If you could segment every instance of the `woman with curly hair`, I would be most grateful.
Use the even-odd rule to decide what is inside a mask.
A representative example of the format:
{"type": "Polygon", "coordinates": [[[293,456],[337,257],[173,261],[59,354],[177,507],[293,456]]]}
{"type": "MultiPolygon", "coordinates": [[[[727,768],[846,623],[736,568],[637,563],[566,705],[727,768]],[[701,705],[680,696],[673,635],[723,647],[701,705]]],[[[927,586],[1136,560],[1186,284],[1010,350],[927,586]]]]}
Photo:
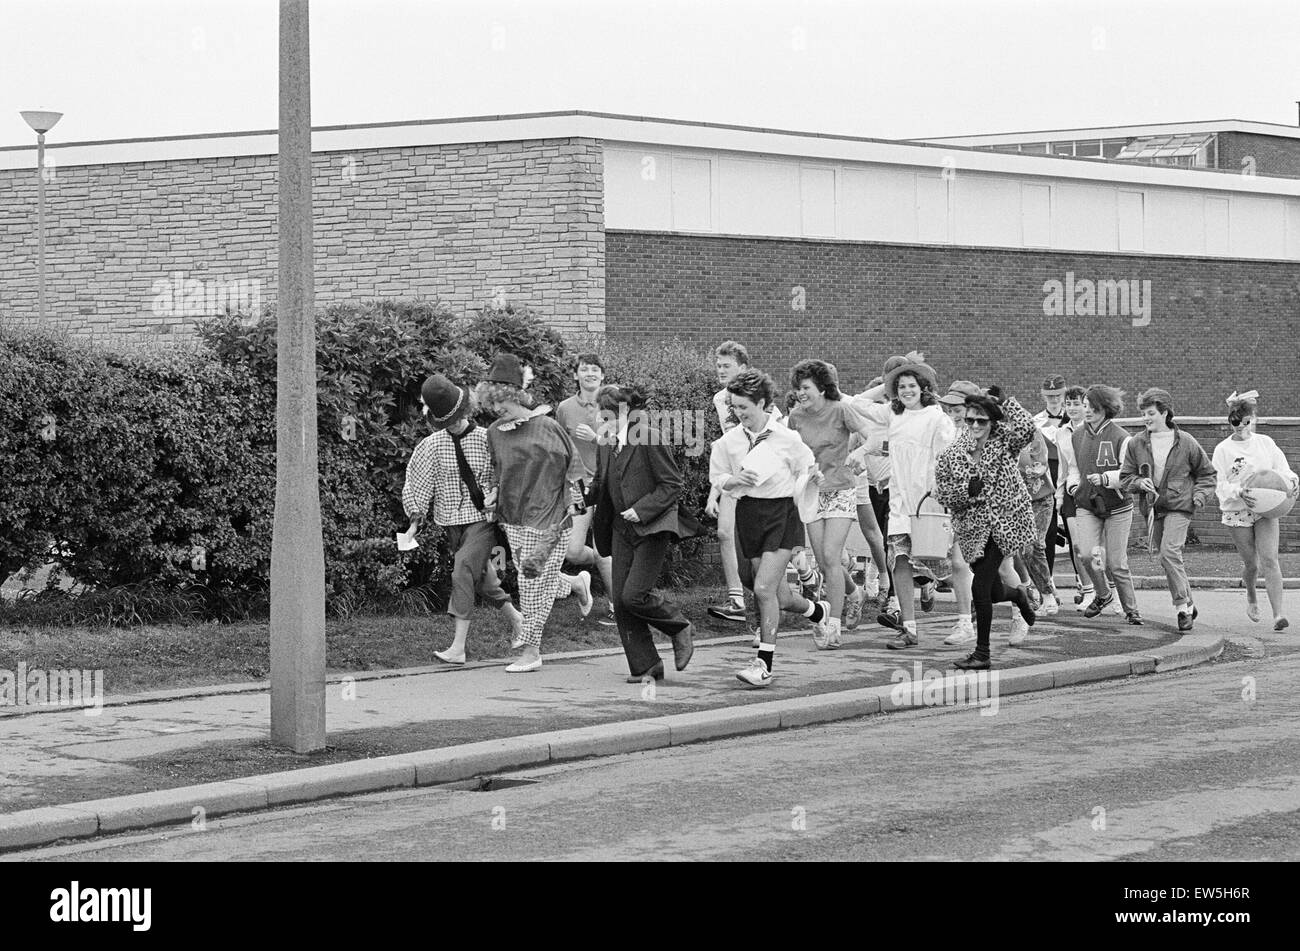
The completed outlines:
{"type": "Polygon", "coordinates": [[[1253,390],[1240,394],[1235,392],[1226,400],[1229,408],[1228,422],[1233,434],[1215,447],[1212,464],[1217,473],[1216,492],[1220,505],[1222,523],[1229,527],[1243,564],[1242,576],[1246,592],[1248,618],[1257,622],[1260,617],[1256,592],[1257,572],[1262,567],[1267,592],[1274,616],[1274,631],[1284,630],[1289,623],[1283,611],[1283,582],[1279,561],[1279,519],[1257,516],[1248,509],[1247,502],[1251,501],[1250,489],[1242,487],[1246,480],[1257,472],[1271,470],[1289,481],[1294,494],[1300,484],[1300,478],[1291,468],[1284,455],[1270,437],[1256,433],[1258,392],[1253,390]]]}
{"type": "Polygon", "coordinates": [[[1026,626],[1033,626],[1036,614],[1023,587],[1002,584],[1000,571],[1005,555],[1023,550],[1035,538],[1034,521],[1030,498],[1019,468],[1019,455],[1036,432],[1032,417],[1013,397],[1003,402],[987,395],[967,397],[965,418],[966,428],[939,457],[936,469],[936,493],[940,501],[951,510],[961,550],[973,570],[972,594],[976,615],[976,646],[972,653],[954,665],[961,669],[988,669],[990,665],[990,637],[993,603],[1008,601],[1016,605],[1026,626]]]}
{"type": "Polygon", "coordinates": [[[548,414],[549,405],[534,406],[533,396],[526,391],[523,368],[515,355],[498,354],[488,378],[477,386],[476,395],[481,406],[498,417],[488,430],[488,446],[495,482],[485,498],[505,531],[517,569],[524,631],[511,647],[524,649],[518,660],[505,668],[510,673],[537,671],[542,665],[540,652],[541,634],[555,600],[572,592],[579,594],[582,616],[588,615],[592,604],[589,575],[567,576],[559,572],[571,533],[571,501],[576,483],[585,478],[586,468],[565,428],[548,414]]]}
{"type": "Polygon", "coordinates": [[[1072,496],[1076,508],[1077,544],[1097,593],[1083,613],[1088,618],[1096,617],[1114,601],[1107,584],[1107,574],[1111,576],[1129,624],[1142,625],[1127,559],[1127,550],[1133,514],[1133,501],[1120,487],[1120,469],[1130,435],[1113,420],[1123,409],[1123,392],[1112,386],[1097,384],[1087,388],[1085,396],[1085,425],[1075,429],[1071,436],[1073,465],[1067,480],[1067,490],[1072,496]]]}
{"type": "Polygon", "coordinates": [[[830,617],[815,628],[814,641],[819,650],[840,646],[841,618],[847,593],[861,599],[842,564],[844,548],[851,527],[857,516],[856,473],[847,460],[851,435],[858,434],[864,437],[870,434],[869,423],[842,398],[835,367],[821,360],[803,360],[791,370],[790,382],[795,404],[790,411],[787,423],[813,452],[815,460],[809,476],[817,484],[818,496],[816,512],[805,524],[815,558],[825,577],[826,598],[831,608],[830,617]]]}
{"type": "Polygon", "coordinates": [[[882,612],[879,622],[899,630],[898,636],[886,645],[894,650],[919,645],[913,601],[914,577],[921,580],[921,608],[927,612],[933,609],[935,581],[951,578],[952,566],[950,558],[924,558],[912,556],[911,519],[926,495],[933,495],[935,462],[951,440],[956,427],[938,404],[936,393],[937,375],[918,352],[892,357],[886,362],[882,385],[868,390],[853,399],[853,408],[869,419],[889,423],[890,487],[890,508],[888,516],[888,561],[900,611],[898,619],[882,612]],[[887,394],[891,402],[882,404],[873,402],[880,392],[887,394]]]}

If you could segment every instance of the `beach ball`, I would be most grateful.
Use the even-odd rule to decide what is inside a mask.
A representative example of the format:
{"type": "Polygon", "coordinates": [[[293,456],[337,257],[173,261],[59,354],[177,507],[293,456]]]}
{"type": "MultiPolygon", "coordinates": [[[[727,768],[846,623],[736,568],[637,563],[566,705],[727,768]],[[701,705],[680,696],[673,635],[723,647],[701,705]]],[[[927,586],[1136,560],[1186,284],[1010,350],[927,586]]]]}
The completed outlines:
{"type": "Polygon", "coordinates": [[[1277,472],[1270,470],[1255,472],[1243,482],[1242,487],[1250,490],[1254,502],[1247,502],[1247,509],[1258,517],[1279,518],[1290,512],[1297,498],[1291,491],[1291,483],[1277,472]]]}

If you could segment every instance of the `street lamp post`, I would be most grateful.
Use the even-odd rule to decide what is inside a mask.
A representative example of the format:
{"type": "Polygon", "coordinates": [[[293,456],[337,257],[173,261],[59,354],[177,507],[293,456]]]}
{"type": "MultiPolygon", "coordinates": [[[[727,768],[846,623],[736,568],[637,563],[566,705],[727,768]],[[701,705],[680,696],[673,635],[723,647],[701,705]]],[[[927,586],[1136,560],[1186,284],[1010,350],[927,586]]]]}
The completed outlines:
{"type": "Polygon", "coordinates": [[[46,322],[45,231],[45,167],[44,163],[45,135],[62,117],[62,113],[38,110],[28,110],[20,113],[24,119],[37,134],[38,206],[38,309],[40,326],[44,327],[46,322]]]}

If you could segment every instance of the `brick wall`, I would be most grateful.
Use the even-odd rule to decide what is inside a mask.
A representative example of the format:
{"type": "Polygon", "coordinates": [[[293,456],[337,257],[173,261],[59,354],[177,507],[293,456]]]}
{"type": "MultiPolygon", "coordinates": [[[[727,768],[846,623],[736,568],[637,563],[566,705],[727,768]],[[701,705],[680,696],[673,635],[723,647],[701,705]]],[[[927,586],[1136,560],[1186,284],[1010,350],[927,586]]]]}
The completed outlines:
{"type": "Polygon", "coordinates": [[[1247,156],[1253,157],[1255,164],[1255,173],[1259,175],[1279,175],[1300,176],[1300,140],[1271,136],[1233,132],[1218,133],[1218,168],[1241,172],[1243,159],[1247,156]]]}
{"type": "MultiPolygon", "coordinates": [[[[459,308],[479,306],[503,286],[509,296],[550,315],[557,328],[584,333],[604,330],[603,162],[599,143],[587,138],[390,148],[313,156],[317,304],[369,297],[440,296],[459,308]]],[[[191,332],[199,312],[229,296],[268,303],[275,300],[277,246],[277,157],[248,156],[56,168],[47,189],[47,284],[50,315],[73,332],[102,340],[146,342],[182,337],[191,332]],[[178,278],[184,287],[178,307],[172,285],[178,278]]],[[[0,318],[19,321],[36,315],[36,186],[34,170],[0,170],[0,318]]]]}
{"type": "Polygon", "coordinates": [[[1258,388],[1264,395],[1261,413],[1300,417],[1300,379],[1293,362],[1296,320],[1300,310],[1300,264],[1247,261],[698,236],[612,231],[606,234],[606,316],[609,336],[634,340],[678,338],[706,350],[729,336],[746,343],[756,364],[774,374],[784,388],[788,368],[803,357],[819,357],[835,363],[850,389],[862,387],[891,354],[922,349],[944,383],[957,378],[1000,383],[1011,392],[1036,399],[1041,379],[1052,370],[1076,382],[1111,382],[1133,395],[1155,384],[1171,390],[1182,415],[1220,415],[1224,396],[1235,389],[1258,388]],[[1127,317],[1044,317],[1044,281],[1065,279],[1068,271],[1080,278],[1150,280],[1152,301],[1150,326],[1134,327],[1127,317]],[[794,287],[803,287],[804,310],[791,309],[794,287]]]}

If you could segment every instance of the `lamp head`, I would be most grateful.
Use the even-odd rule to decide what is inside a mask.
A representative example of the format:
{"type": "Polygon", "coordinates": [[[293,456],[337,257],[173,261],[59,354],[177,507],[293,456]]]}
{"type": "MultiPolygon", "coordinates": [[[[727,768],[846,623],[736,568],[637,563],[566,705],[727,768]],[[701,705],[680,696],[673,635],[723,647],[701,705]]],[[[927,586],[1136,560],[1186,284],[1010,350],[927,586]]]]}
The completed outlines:
{"type": "Polygon", "coordinates": [[[58,112],[39,110],[29,110],[20,112],[23,118],[33,130],[40,134],[50,131],[64,114],[58,112]]]}

